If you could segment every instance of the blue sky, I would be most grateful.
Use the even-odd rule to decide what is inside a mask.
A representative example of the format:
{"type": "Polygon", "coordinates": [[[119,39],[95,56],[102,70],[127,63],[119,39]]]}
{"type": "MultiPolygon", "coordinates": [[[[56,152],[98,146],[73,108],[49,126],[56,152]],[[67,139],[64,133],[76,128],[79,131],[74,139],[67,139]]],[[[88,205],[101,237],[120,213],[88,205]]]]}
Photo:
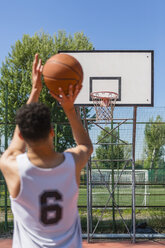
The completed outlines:
{"type": "Polygon", "coordinates": [[[17,40],[21,40],[23,35],[26,34],[33,36],[35,32],[40,32],[41,30],[52,35],[60,30],[65,30],[69,34],[82,31],[89,39],[97,50],[154,50],[155,54],[155,71],[154,69],[155,76],[154,97],[155,106],[165,106],[165,99],[164,95],[165,89],[165,76],[164,78],[165,65],[165,0],[60,0],[49,0],[45,1],[41,0],[7,0],[1,1],[0,10],[0,29],[1,33],[0,44],[0,66],[10,51],[11,46],[14,45],[17,40]]]}

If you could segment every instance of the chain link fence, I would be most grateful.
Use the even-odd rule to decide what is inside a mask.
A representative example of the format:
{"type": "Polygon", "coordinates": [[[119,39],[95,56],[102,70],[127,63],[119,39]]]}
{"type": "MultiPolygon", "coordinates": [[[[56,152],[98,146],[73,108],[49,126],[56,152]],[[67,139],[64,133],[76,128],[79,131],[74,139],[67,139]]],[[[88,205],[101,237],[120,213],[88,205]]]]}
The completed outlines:
{"type": "MultiPolygon", "coordinates": [[[[164,130],[165,120],[165,108],[161,107],[147,108],[140,108],[139,106],[137,113],[135,157],[135,177],[136,189],[135,187],[136,221],[137,225],[144,224],[150,227],[152,232],[165,233],[165,217],[164,213],[165,207],[165,154],[164,150],[165,146],[165,134],[164,130]],[[147,126],[156,148],[151,147],[151,144],[147,145],[146,133],[147,126]],[[158,147],[158,135],[162,138],[161,142],[158,147]],[[154,129],[158,133],[154,137],[154,129]]],[[[112,199],[108,202],[107,209],[102,213],[102,211],[106,203],[110,193],[102,186],[106,181],[111,190],[112,185],[111,180],[112,169],[110,163],[100,163],[99,168],[102,172],[105,182],[97,173],[96,165],[93,161],[97,159],[99,149],[108,149],[107,146],[96,144],[101,134],[100,128],[90,124],[89,134],[94,145],[94,152],[91,159],[90,165],[92,169],[91,177],[93,178],[92,182],[95,182],[91,185],[92,217],[93,223],[97,223],[99,217],[101,213],[103,217],[97,229],[99,233],[126,233],[125,227],[120,220],[120,214],[114,206],[114,213],[112,207],[113,203],[112,199]]],[[[131,231],[131,215],[132,199],[131,190],[132,184],[131,163],[128,163],[121,179],[117,184],[114,194],[115,201],[131,231]]],[[[13,227],[13,217],[11,212],[9,196],[3,176],[0,174],[0,233],[6,232],[13,227]]],[[[81,174],[81,183],[79,193],[79,199],[78,203],[82,226],[83,233],[87,233],[87,213],[90,209],[87,209],[87,170],[85,167],[81,174]]],[[[133,125],[131,120],[128,123],[121,126],[116,132],[119,138],[125,141],[128,145],[122,147],[119,151],[123,159],[130,159],[131,155],[132,149],[129,145],[132,141],[132,131],[133,125]]],[[[1,142],[0,147],[1,155],[10,141],[14,129],[14,125],[0,123],[1,142]]],[[[58,142],[61,146],[63,140],[62,125],[68,130],[68,137],[72,135],[68,124],[55,123],[54,125],[55,131],[60,130],[58,136],[58,140],[55,139],[56,150],[58,151],[58,142]]],[[[133,112],[132,108],[119,107],[114,110],[114,118],[131,118],[133,112]]],[[[122,167],[119,161],[114,167],[115,178],[117,178],[122,167]]]]}

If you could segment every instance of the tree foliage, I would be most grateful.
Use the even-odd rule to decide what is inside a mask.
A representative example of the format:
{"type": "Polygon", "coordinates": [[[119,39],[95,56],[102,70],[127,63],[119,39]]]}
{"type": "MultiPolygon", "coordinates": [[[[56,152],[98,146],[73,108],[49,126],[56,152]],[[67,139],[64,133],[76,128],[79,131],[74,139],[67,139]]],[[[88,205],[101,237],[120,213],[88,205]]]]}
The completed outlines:
{"type": "Polygon", "coordinates": [[[163,166],[165,166],[164,162],[164,158],[165,133],[165,125],[162,121],[162,118],[158,115],[155,120],[154,122],[152,117],[150,120],[149,123],[146,124],[145,129],[145,154],[146,158],[144,162],[144,167],[147,168],[153,169],[154,168],[159,168],[163,166]]]}
{"type": "MultiPolygon", "coordinates": [[[[111,165],[112,161],[111,163],[110,160],[116,159],[120,159],[120,160],[124,159],[124,147],[119,145],[118,142],[118,135],[116,130],[113,131],[113,139],[111,135],[107,135],[107,132],[109,132],[112,130],[108,127],[105,127],[105,130],[101,130],[100,135],[98,135],[97,139],[98,141],[101,140],[100,144],[96,150],[96,158],[101,161],[98,162],[98,163],[102,168],[106,168],[109,169],[111,165]],[[101,160],[109,160],[109,161],[104,161],[104,162],[101,160]],[[113,142],[113,146],[112,144],[113,142]]],[[[118,162],[114,162],[114,168],[117,168],[118,166],[118,162]]],[[[119,166],[121,167],[121,162],[119,166]]]]}
{"type": "MultiPolygon", "coordinates": [[[[0,72],[1,72],[0,85],[0,118],[1,122],[5,122],[6,118],[8,123],[14,123],[15,115],[18,108],[25,104],[28,98],[31,88],[31,79],[32,63],[35,55],[37,52],[42,60],[43,65],[48,58],[60,51],[69,50],[92,50],[93,46],[87,37],[82,33],[77,32],[73,35],[66,35],[66,32],[60,30],[57,35],[51,36],[43,32],[38,34],[38,33],[31,37],[25,34],[20,42],[19,40],[11,47],[11,51],[6,58],[5,62],[2,64],[0,72]]],[[[43,87],[41,95],[40,100],[49,106],[51,110],[52,116],[52,121],[58,123],[67,121],[66,117],[62,109],[58,107],[56,101],[52,98],[43,82],[43,87]]],[[[60,138],[61,134],[65,136],[66,132],[68,132],[68,129],[66,125],[59,125],[57,129],[58,133],[57,134],[58,138],[60,138]]],[[[73,140],[70,135],[64,146],[62,143],[58,142],[58,150],[63,150],[67,146],[73,144],[73,140]]],[[[88,109],[87,112],[88,115],[88,109]]]]}

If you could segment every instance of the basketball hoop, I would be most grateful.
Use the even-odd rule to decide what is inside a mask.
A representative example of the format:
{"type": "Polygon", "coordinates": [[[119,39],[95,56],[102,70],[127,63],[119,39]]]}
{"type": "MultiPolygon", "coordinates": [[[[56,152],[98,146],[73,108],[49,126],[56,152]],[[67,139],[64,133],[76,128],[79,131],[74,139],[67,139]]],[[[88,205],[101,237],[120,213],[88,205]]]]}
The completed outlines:
{"type": "Polygon", "coordinates": [[[118,95],[118,94],[114,92],[104,91],[100,91],[98,92],[92,92],[91,95],[92,100],[95,108],[96,114],[96,120],[106,120],[106,121],[114,119],[113,118],[113,112],[116,102],[118,95]]]}

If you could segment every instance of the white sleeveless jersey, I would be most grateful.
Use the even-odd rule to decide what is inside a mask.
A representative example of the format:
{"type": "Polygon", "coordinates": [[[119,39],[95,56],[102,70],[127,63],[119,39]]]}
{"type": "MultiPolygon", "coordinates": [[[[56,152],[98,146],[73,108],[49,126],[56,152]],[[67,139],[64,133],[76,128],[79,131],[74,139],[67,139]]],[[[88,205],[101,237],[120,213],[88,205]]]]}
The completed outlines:
{"type": "Polygon", "coordinates": [[[13,248],[57,248],[81,248],[82,246],[80,221],[77,207],[78,193],[78,187],[76,182],[75,167],[75,163],[71,153],[64,153],[65,159],[63,163],[57,167],[48,169],[44,169],[34,166],[29,160],[26,153],[17,156],[17,160],[20,176],[21,183],[19,195],[15,198],[11,198],[12,209],[14,216],[14,225],[13,248]]]}

